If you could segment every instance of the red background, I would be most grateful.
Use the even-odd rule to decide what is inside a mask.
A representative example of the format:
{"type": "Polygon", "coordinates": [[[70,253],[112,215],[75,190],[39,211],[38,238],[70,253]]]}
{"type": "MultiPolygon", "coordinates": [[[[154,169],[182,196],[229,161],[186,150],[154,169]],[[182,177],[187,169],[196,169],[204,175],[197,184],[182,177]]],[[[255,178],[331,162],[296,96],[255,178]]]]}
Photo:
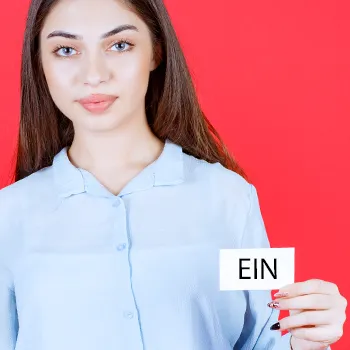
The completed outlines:
{"type": "MultiPolygon", "coordinates": [[[[350,299],[349,267],[350,241],[349,201],[350,195],[350,47],[349,43],[350,25],[350,1],[296,0],[292,1],[270,0],[235,1],[167,0],[166,3],[187,58],[203,109],[222,135],[234,155],[248,173],[258,192],[265,223],[272,247],[296,247],[296,281],[318,278],[335,282],[343,295],[350,299]]],[[[0,120],[0,187],[7,185],[11,159],[18,127],[20,56],[28,0],[4,1],[0,13],[0,34],[2,46],[0,71],[2,108],[0,120]]],[[[350,350],[350,328],[347,321],[342,339],[331,347],[335,350],[350,350]]]]}

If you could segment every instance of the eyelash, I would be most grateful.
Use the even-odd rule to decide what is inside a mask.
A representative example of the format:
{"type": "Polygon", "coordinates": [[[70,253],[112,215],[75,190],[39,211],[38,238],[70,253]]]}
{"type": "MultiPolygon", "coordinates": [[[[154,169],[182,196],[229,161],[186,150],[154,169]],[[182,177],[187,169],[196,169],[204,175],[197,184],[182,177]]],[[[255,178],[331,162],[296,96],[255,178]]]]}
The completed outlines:
{"type": "MultiPolygon", "coordinates": [[[[64,50],[65,48],[72,49],[78,51],[76,47],[73,46],[59,45],[52,51],[58,58],[69,58],[72,56],[63,56],[56,53],[63,48],[64,50]]],[[[118,44],[127,44],[131,47],[130,48],[123,51],[115,51],[119,53],[124,53],[130,51],[134,45],[132,43],[125,39],[121,39],[111,45],[111,47],[112,47],[118,44]]]]}

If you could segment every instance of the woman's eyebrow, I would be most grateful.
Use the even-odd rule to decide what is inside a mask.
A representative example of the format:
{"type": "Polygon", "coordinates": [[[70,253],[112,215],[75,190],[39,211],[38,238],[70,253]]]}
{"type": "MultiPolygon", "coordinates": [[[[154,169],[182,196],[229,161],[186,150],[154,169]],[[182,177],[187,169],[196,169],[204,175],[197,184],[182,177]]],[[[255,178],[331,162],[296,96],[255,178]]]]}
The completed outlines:
{"type": "MultiPolygon", "coordinates": [[[[99,38],[104,39],[105,39],[118,33],[125,30],[131,30],[138,31],[138,30],[137,26],[125,24],[127,25],[121,25],[104,34],[99,38]]],[[[84,38],[83,37],[79,35],[58,30],[50,33],[47,37],[47,39],[55,37],[62,37],[70,39],[78,40],[82,40],[84,38]]]]}

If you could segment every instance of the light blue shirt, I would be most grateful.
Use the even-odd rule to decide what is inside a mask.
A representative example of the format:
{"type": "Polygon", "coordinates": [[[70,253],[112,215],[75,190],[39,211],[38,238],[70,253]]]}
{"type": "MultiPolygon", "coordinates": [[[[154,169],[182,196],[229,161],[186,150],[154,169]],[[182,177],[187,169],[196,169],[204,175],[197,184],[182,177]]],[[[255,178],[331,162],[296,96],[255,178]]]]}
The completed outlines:
{"type": "Polygon", "coordinates": [[[7,350],[250,350],[289,350],[290,332],[281,337],[281,331],[271,331],[269,326],[278,321],[279,311],[266,307],[271,298],[270,291],[219,291],[219,249],[270,247],[261,213],[256,188],[242,177],[218,164],[211,164],[184,153],[180,146],[167,140],[161,156],[130,181],[117,196],[112,194],[88,171],[75,167],[69,160],[65,147],[55,157],[52,165],[2,189],[0,197],[0,350],[7,350]]]}

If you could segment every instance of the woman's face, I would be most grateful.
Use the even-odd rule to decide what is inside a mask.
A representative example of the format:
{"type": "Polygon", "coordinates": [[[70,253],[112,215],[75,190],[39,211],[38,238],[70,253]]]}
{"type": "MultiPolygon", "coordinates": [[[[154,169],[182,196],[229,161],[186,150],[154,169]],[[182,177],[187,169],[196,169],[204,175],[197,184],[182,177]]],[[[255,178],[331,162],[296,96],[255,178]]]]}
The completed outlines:
{"type": "Polygon", "coordinates": [[[40,37],[41,58],[44,72],[51,95],[56,105],[73,123],[75,129],[96,130],[110,130],[122,125],[145,117],[145,97],[148,85],[150,71],[156,69],[151,38],[148,28],[144,22],[132,12],[116,0],[60,0],[50,13],[45,22],[40,37]],[[106,94],[118,97],[108,109],[102,112],[92,112],[77,101],[92,94],[106,94]],[[123,30],[115,34],[109,32],[122,25],[130,25],[136,28],[123,30]]]}

